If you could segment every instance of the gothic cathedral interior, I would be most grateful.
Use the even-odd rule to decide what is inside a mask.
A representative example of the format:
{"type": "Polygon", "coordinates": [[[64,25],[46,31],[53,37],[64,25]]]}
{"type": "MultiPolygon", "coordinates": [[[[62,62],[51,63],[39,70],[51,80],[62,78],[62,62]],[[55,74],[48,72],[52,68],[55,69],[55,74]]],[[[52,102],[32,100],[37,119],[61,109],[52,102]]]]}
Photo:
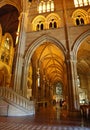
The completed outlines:
{"type": "MultiPolygon", "coordinates": [[[[8,115],[12,116],[15,115],[30,115],[35,114],[37,108],[42,107],[46,107],[60,103],[60,101],[65,102],[65,109],[71,114],[78,115],[80,112],[80,106],[84,104],[90,105],[90,0],[68,0],[50,0],[1,0],[0,3],[0,105],[5,104],[8,106],[8,115]]],[[[3,115],[7,114],[3,108],[2,113],[3,115]]]]}

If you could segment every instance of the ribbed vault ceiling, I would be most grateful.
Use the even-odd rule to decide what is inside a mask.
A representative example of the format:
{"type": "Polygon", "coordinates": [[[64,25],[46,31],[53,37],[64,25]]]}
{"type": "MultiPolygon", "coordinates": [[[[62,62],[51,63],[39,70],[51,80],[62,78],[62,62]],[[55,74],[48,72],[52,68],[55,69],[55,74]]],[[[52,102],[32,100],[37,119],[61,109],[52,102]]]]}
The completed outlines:
{"type": "Polygon", "coordinates": [[[46,77],[47,79],[48,80],[53,83],[62,82],[63,84],[63,80],[64,76],[63,77],[64,71],[64,66],[65,68],[64,61],[65,59],[63,54],[61,50],[55,45],[51,43],[45,43],[43,44],[37,48],[33,56],[35,57],[33,58],[38,60],[36,60],[37,64],[36,62],[37,66],[37,69],[39,66],[40,70],[40,73],[46,77]]]}

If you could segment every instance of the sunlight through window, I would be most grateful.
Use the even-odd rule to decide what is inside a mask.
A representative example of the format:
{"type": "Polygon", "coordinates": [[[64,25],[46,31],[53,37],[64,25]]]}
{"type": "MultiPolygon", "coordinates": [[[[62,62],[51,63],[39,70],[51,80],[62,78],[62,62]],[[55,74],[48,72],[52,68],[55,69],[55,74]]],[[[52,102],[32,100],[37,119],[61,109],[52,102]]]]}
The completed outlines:
{"type": "Polygon", "coordinates": [[[41,1],[39,4],[38,10],[39,8],[39,13],[43,13],[47,12],[54,11],[54,1],[53,0],[50,0],[46,1],[41,1]]]}
{"type": "Polygon", "coordinates": [[[90,5],[90,0],[74,0],[74,3],[75,7],[87,6],[90,5]]]}

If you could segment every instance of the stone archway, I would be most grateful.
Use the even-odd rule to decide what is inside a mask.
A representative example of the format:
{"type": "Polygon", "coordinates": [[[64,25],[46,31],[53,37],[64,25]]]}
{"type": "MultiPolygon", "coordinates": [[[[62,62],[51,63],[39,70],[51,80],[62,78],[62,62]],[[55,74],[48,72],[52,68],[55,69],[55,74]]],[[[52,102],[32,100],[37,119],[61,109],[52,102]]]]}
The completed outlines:
{"type": "Polygon", "coordinates": [[[72,51],[74,55],[75,57],[76,55],[75,60],[77,56],[77,53],[78,49],[81,44],[81,43],[84,39],[90,35],[90,30],[89,30],[85,32],[76,40],[76,41],[72,47],[72,51]]]}
{"type": "Polygon", "coordinates": [[[27,87],[26,88],[27,82],[27,78],[29,66],[30,61],[33,54],[36,49],[41,45],[46,42],[51,42],[51,43],[56,45],[63,53],[63,54],[65,58],[65,49],[63,45],[57,40],[56,39],[46,35],[43,35],[43,36],[39,38],[31,45],[26,53],[25,58],[24,67],[23,71],[24,69],[23,74],[23,93],[25,91],[27,87]]]}
{"type": "MultiPolygon", "coordinates": [[[[80,36],[74,44],[73,48],[72,49],[72,67],[73,65],[72,69],[73,79],[73,84],[74,92],[76,96],[74,97],[77,101],[76,105],[75,103],[76,109],[78,106],[78,109],[81,102],[80,96],[81,92],[83,95],[82,87],[85,91],[86,81],[87,83],[88,92],[87,93],[90,92],[90,88],[89,83],[90,75],[89,77],[90,73],[90,68],[89,70],[90,62],[89,58],[90,56],[90,47],[89,43],[90,39],[90,30],[87,31],[80,36]],[[89,78],[86,78],[87,77],[89,78]]],[[[87,96],[89,100],[90,100],[90,97],[88,96],[87,96]]],[[[86,91],[84,92],[86,93],[86,91]]]]}

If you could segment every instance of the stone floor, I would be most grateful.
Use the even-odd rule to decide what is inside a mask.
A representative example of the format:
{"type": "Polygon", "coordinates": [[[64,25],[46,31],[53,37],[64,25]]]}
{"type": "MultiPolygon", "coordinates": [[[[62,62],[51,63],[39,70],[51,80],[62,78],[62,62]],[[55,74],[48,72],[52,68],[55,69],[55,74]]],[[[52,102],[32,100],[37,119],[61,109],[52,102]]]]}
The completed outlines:
{"type": "Polygon", "coordinates": [[[31,116],[19,117],[0,117],[0,130],[90,130],[90,120],[85,118],[86,119],[82,118],[73,118],[69,117],[67,111],[59,109],[57,109],[54,107],[52,108],[41,108],[37,111],[35,115],[31,116]]]}

